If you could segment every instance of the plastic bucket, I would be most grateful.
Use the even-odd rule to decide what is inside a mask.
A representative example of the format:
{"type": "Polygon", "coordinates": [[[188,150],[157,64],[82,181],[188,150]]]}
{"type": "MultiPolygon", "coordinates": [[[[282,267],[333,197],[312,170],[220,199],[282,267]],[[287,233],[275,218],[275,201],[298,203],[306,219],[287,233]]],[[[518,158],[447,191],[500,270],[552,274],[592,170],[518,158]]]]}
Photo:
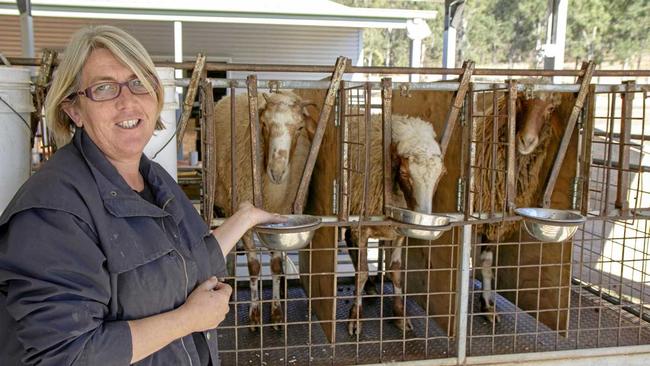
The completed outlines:
{"type": "Polygon", "coordinates": [[[30,89],[30,69],[23,68],[0,66],[0,118],[0,214],[4,210],[22,184],[27,180],[31,172],[30,127],[30,113],[34,111],[30,89]]]}
{"type": "Polygon", "coordinates": [[[157,162],[177,181],[177,145],[175,133],[176,127],[176,113],[179,104],[175,86],[174,69],[166,67],[155,68],[164,88],[164,105],[161,114],[161,120],[165,126],[165,130],[155,130],[151,139],[145,147],[144,152],[148,157],[157,162]]]}

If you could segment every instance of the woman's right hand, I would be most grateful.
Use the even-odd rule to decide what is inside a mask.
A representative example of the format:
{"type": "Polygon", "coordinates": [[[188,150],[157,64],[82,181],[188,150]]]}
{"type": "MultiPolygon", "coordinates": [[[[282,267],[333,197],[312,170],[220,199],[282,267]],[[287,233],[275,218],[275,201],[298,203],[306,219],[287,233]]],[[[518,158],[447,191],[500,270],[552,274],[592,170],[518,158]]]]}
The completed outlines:
{"type": "Polygon", "coordinates": [[[216,277],[211,277],[194,289],[185,302],[178,310],[182,313],[183,320],[190,333],[204,331],[216,328],[225,318],[229,310],[229,300],[233,289],[227,284],[219,282],[216,277]]]}

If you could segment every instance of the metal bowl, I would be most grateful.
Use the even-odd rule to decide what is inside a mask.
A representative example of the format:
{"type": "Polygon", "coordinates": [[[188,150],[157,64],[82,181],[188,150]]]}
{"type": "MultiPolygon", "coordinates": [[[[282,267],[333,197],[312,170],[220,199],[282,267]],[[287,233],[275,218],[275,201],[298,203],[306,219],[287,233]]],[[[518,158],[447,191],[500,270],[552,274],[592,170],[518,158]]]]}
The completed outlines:
{"type": "Polygon", "coordinates": [[[321,218],[308,215],[283,215],[289,219],[283,223],[267,224],[257,225],[254,229],[263,245],[269,249],[281,251],[295,250],[303,248],[309,244],[313,237],[315,230],[321,226],[321,218]]]}
{"type": "Polygon", "coordinates": [[[385,206],[386,212],[388,217],[397,221],[409,224],[428,227],[433,226],[443,226],[448,225],[451,217],[443,215],[427,214],[391,206],[385,206]]]}
{"type": "Polygon", "coordinates": [[[417,228],[409,227],[398,227],[396,230],[401,234],[410,238],[413,238],[425,240],[434,240],[438,238],[445,232],[451,228],[451,225],[446,225],[442,226],[435,226],[435,229],[426,228],[426,229],[417,228]]]}
{"type": "Polygon", "coordinates": [[[450,217],[445,215],[427,214],[391,206],[385,206],[387,216],[393,220],[408,224],[413,226],[400,226],[396,228],[399,233],[407,237],[425,240],[434,240],[441,236],[444,232],[450,229],[450,217]]]}
{"type": "Polygon", "coordinates": [[[559,242],[571,239],[579,227],[587,220],[584,216],[570,211],[544,208],[516,208],[515,213],[525,218],[524,225],[529,234],[538,240],[546,242],[559,242]]]}

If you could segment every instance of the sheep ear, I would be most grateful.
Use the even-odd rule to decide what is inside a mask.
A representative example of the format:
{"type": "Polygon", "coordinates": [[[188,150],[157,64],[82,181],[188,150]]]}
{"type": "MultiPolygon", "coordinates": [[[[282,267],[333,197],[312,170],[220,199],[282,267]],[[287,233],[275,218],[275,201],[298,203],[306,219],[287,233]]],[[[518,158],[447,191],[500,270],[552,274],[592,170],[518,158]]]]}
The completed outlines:
{"type": "Polygon", "coordinates": [[[308,137],[310,141],[313,141],[313,139],[317,129],[317,124],[318,122],[312,118],[309,114],[305,114],[303,117],[308,137]]]}
{"type": "Polygon", "coordinates": [[[266,104],[269,102],[268,98],[269,98],[268,94],[264,93],[261,94],[262,98],[258,98],[258,110],[262,110],[266,108],[266,104]]]}
{"type": "Polygon", "coordinates": [[[557,107],[561,105],[562,101],[562,96],[560,93],[554,92],[553,92],[550,97],[551,104],[555,107],[557,107]]]}

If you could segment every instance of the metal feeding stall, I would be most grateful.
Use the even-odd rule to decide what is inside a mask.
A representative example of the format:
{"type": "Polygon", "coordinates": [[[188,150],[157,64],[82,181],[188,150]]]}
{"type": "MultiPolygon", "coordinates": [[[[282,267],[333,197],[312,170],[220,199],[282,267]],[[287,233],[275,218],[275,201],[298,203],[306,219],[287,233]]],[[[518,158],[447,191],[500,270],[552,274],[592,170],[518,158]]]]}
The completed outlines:
{"type": "MultiPolygon", "coordinates": [[[[201,100],[204,176],[202,213],[216,226],[220,219],[212,220],[213,193],[221,172],[212,170],[210,161],[238,161],[232,145],[230,156],[217,156],[216,145],[237,143],[233,133],[214,130],[210,88],[224,88],[230,96],[247,92],[248,105],[237,105],[231,97],[230,132],[240,123],[248,127],[251,161],[249,170],[231,163],[229,179],[232,188],[250,181],[255,204],[262,207],[268,149],[258,101],[287,88],[310,105],[304,115],[315,122],[302,175],[292,194],[282,198],[292,203],[290,212],[319,216],[323,221],[308,247],[282,253],[280,266],[260,243],[254,252],[240,248],[230,255],[230,282],[234,288],[231,311],[219,330],[222,363],[243,365],[362,364],[405,361],[429,365],[588,362],[625,358],[626,364],[642,364],[650,352],[649,296],[647,289],[650,273],[650,130],[647,86],[632,81],[614,85],[592,84],[591,76],[615,76],[633,79],[650,76],[644,71],[595,71],[591,62],[576,71],[509,70],[477,69],[468,61],[460,69],[353,68],[340,58],[335,66],[235,65],[202,63],[163,65],[194,69],[196,77],[176,83],[198,92],[201,100]],[[396,157],[391,144],[393,120],[401,115],[416,117],[433,125],[445,169],[432,198],[432,214],[449,220],[441,227],[421,227],[389,219],[385,207],[409,205],[396,181],[396,157]],[[332,73],[326,81],[258,80],[253,75],[246,80],[206,79],[204,70],[332,73]],[[407,83],[385,78],[378,82],[345,81],[343,76],[351,73],[372,75],[458,74],[458,81],[407,83]],[[384,231],[437,230],[436,239],[406,238],[397,245],[384,240],[384,231]],[[575,84],[549,84],[537,79],[516,79],[512,77],[576,76],[575,84]],[[251,324],[249,309],[253,292],[259,293],[260,322],[251,324]],[[256,291],[250,291],[251,275],[245,259],[257,258],[256,291]],[[350,238],[374,235],[380,239],[349,247],[350,238]],[[477,81],[483,75],[504,77],[498,82],[477,81]],[[235,110],[245,110],[249,118],[239,121],[235,117],[235,110]],[[280,283],[280,294],[273,293],[273,282],[280,283]],[[554,236],[576,229],[574,236],[554,236]]],[[[240,200],[235,189],[231,189],[230,211],[240,200]]],[[[183,106],[191,109],[192,91],[183,106]]]]}
{"type": "MultiPolygon", "coordinates": [[[[261,325],[250,326],[248,316],[250,293],[246,270],[231,273],[236,288],[232,314],[221,328],[223,362],[242,364],[345,364],[416,360],[446,364],[481,362],[501,363],[523,358],[546,360],[573,359],[585,348],[599,348],[595,355],[647,352],[647,346],[630,349],[623,346],[650,344],[646,293],[649,233],[647,221],[650,189],[646,113],[647,87],[628,82],[622,85],[592,85],[593,64],[586,64],[576,75],[576,84],[554,85],[535,80],[512,80],[499,83],[469,82],[472,75],[500,73],[529,76],[556,72],[475,70],[470,62],[454,72],[462,77],[456,82],[417,83],[341,81],[340,62],[330,81],[257,81],[255,86],[293,89],[294,93],[317,104],[313,118],[319,121],[320,147],[313,148],[299,192],[306,195],[305,182],[310,182],[309,195],[304,204],[297,201],[293,209],[324,218],[309,247],[284,254],[286,273],[282,281],[283,320],[271,322],[272,276],[261,274],[261,325]],[[361,233],[366,229],[405,225],[386,218],[383,207],[391,203],[393,189],[390,143],[392,116],[404,113],[431,122],[438,136],[446,170],[433,198],[433,212],[451,218],[451,224],[436,240],[405,239],[400,267],[391,265],[396,248],[384,240],[359,247],[346,247],[345,231],[361,233]],[[531,236],[514,210],[524,207],[551,208],[582,215],[586,220],[573,237],[559,242],[547,242],[531,236]],[[542,114],[537,131],[542,151],[522,159],[516,143],[526,122],[524,104],[537,100],[547,103],[530,113],[542,114]],[[492,247],[492,262],[485,263],[481,255],[483,247],[492,247]],[[362,315],[351,311],[358,296],[363,299],[362,315]],[[369,273],[366,289],[355,293],[365,272],[369,273]],[[382,181],[380,194],[373,188],[373,179],[382,181]],[[485,296],[495,307],[486,309],[481,300],[485,296]],[[382,155],[382,163],[376,165],[376,155],[382,155]],[[370,136],[379,129],[382,138],[370,136]]],[[[212,80],[213,88],[245,84],[240,80],[212,80]]],[[[371,69],[354,71],[391,73],[425,71],[412,69],[371,69]]],[[[547,229],[566,224],[551,221],[547,229]]],[[[258,250],[264,266],[266,250],[258,250]]],[[[316,67],[301,70],[324,71],[316,67]]]]}

